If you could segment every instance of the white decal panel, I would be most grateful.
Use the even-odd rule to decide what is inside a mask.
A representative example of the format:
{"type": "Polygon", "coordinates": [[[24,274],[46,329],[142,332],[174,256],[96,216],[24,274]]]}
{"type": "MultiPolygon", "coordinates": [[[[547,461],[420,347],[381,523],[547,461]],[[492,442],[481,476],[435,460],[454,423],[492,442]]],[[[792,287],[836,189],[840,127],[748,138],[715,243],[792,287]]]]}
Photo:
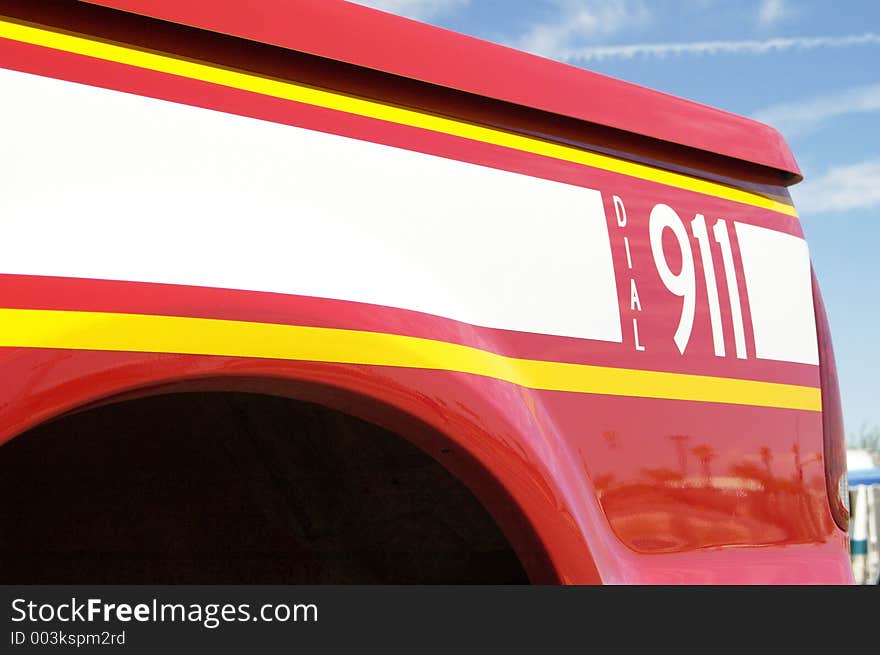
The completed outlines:
{"type": "Polygon", "coordinates": [[[757,358],[818,365],[818,351],[811,282],[810,260],[807,245],[803,239],[773,230],[738,222],[735,226],[740,249],[751,314],[757,358]]]}
{"type": "Polygon", "coordinates": [[[299,128],[10,71],[2,70],[0,178],[5,188],[0,203],[4,233],[0,273],[127,280],[266,291],[357,301],[425,312],[488,327],[616,342],[622,342],[620,314],[606,218],[598,191],[299,128]]]}

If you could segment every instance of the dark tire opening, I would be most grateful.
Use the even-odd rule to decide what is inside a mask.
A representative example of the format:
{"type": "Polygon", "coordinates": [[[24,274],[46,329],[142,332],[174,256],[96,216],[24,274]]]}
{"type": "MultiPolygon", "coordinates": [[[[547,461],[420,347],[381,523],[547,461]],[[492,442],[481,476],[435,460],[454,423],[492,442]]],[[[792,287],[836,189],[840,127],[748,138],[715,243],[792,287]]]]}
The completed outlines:
{"type": "Polygon", "coordinates": [[[191,393],[159,396],[104,406],[54,421],[20,436],[0,448],[0,583],[134,584],[485,583],[527,583],[526,575],[505,537],[470,491],[433,459],[401,437],[376,426],[314,404],[255,394],[191,393]]]}

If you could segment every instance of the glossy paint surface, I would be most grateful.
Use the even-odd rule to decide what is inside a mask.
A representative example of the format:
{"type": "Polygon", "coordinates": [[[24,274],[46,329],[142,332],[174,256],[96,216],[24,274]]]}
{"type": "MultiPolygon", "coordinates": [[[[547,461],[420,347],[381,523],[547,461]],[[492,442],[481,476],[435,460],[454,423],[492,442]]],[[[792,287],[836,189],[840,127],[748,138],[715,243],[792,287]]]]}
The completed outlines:
{"type": "MultiPolygon", "coordinates": [[[[791,324],[807,345],[790,357],[758,350],[736,225],[746,225],[801,242],[802,234],[795,215],[767,208],[508,147],[11,40],[0,40],[0,64],[7,68],[230,113],[362,141],[376,148],[398,148],[511,175],[524,175],[601,193],[620,313],[621,341],[602,341],[474,324],[405,306],[380,306],[361,296],[318,298],[299,292],[301,281],[291,274],[284,294],[243,283],[234,290],[178,279],[113,278],[112,257],[125,264],[126,225],[116,236],[76,220],[66,240],[107,244],[91,252],[87,265],[105,263],[104,274],[51,269],[46,247],[32,240],[14,244],[31,269],[0,269],[0,304],[6,319],[0,326],[0,441],[56,415],[114,398],[186,388],[247,389],[313,400],[381,424],[416,442],[461,477],[490,509],[536,582],[847,582],[850,577],[844,534],[833,525],[825,494],[819,368],[808,359],[810,326],[791,324]],[[246,343],[247,355],[230,356],[226,340],[217,347],[176,342],[172,331],[144,329],[135,348],[111,330],[119,316],[148,317],[136,325],[171,326],[174,318],[206,320],[215,327],[241,324],[341,330],[411,345],[410,359],[365,359],[361,353],[339,355],[332,339],[308,357],[296,350],[272,353],[246,343]],[[659,204],[672,210],[689,232],[700,214],[711,230],[724,219],[736,273],[730,284],[718,241],[710,241],[711,264],[704,264],[698,240],[686,233],[690,256],[666,229],[652,242],[650,224],[659,204]],[[571,391],[522,374],[520,366],[570,373],[569,364],[581,375],[628,371],[637,383],[571,391]],[[476,358],[499,357],[519,374],[470,368],[459,361],[440,362],[426,353],[462,351],[476,358]],[[659,271],[660,261],[676,276],[692,260],[694,285],[684,295],[673,293],[659,271]],[[693,318],[686,340],[677,340],[686,297],[693,301],[693,318]],[[650,392],[653,373],[680,375],[658,391],[650,392]],[[714,274],[719,314],[713,320],[709,276],[714,274]],[[737,333],[733,294],[739,295],[743,330],[737,333]],[[31,310],[44,312],[36,325],[21,323],[31,310]]],[[[223,208],[221,198],[203,198],[197,215],[162,183],[138,170],[138,178],[183,221],[204,221],[206,239],[228,256],[233,278],[237,266],[268,266],[283,278],[285,258],[312,247],[308,215],[292,226],[303,238],[265,263],[210,223],[223,208]]],[[[13,202],[14,193],[0,205],[5,220],[24,224],[38,217],[47,234],[63,232],[64,206],[13,202]]],[[[196,270],[210,262],[198,242],[166,249],[167,271],[186,263],[196,270]]],[[[444,292],[444,267],[456,265],[451,255],[417,282],[426,297],[444,292]]],[[[63,155],[65,149],[33,139],[35,161],[63,155]]],[[[510,248],[509,236],[500,228],[493,237],[499,254],[510,248]]],[[[523,293],[553,293],[525,278],[520,284],[523,293]]],[[[108,157],[105,168],[89,171],[97,179],[107,179],[116,162],[108,157]]],[[[575,285],[557,303],[584,303],[575,285]]],[[[354,233],[339,229],[339,244],[351,246],[354,233]]],[[[795,296],[810,285],[809,277],[792,283],[795,296]]],[[[540,231],[547,225],[537,213],[529,229],[540,231]]],[[[106,147],[98,133],[90,143],[98,151],[106,147]]],[[[381,241],[383,223],[368,221],[381,241]]]]}
{"type": "Polygon", "coordinates": [[[733,157],[790,173],[795,180],[800,177],[799,167],[781,136],[771,127],[736,115],[512,49],[340,0],[266,0],[245,4],[231,0],[176,2],[172,0],[92,0],[92,3],[271,44],[509,102],[609,126],[647,136],[733,157]]]}
{"type": "MultiPolygon", "coordinates": [[[[467,482],[505,531],[534,581],[667,583],[672,582],[833,582],[846,580],[845,535],[835,529],[827,510],[819,452],[799,452],[800,434],[815,434],[817,413],[535,391],[497,380],[453,372],[249,358],[50,349],[3,348],[0,352],[3,373],[4,436],[10,436],[63,412],[114,399],[173,390],[213,389],[258,391],[314,401],[375,422],[410,438],[467,482]],[[751,439],[747,430],[767,426],[751,439]],[[429,436],[414,423],[429,426],[429,436]]],[[[178,289],[134,287],[129,284],[32,278],[14,286],[57,307],[82,306],[126,296],[129,304],[143,301],[142,311],[174,302],[178,289]]],[[[264,303],[277,312],[286,303],[248,293],[227,295],[226,310],[264,303]]],[[[180,300],[197,294],[209,303],[219,294],[183,288],[180,300]]],[[[298,309],[314,318],[322,313],[308,301],[298,309]]],[[[394,327],[406,331],[409,318],[402,314],[394,327]]],[[[350,307],[355,318],[369,309],[350,307]]],[[[4,305],[19,304],[6,297],[4,305]]]]}

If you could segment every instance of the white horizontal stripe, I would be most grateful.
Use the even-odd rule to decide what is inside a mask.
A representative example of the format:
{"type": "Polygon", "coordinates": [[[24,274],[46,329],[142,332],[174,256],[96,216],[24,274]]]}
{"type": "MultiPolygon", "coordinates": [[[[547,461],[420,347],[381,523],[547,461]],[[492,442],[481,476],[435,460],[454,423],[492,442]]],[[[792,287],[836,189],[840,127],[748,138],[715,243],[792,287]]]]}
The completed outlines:
{"type": "Polygon", "coordinates": [[[622,335],[607,225],[600,194],[592,190],[318,132],[10,71],[0,71],[0,143],[0,171],[5,189],[0,196],[0,272],[169,283],[278,292],[357,301],[421,311],[488,327],[621,342],[622,335]]]}

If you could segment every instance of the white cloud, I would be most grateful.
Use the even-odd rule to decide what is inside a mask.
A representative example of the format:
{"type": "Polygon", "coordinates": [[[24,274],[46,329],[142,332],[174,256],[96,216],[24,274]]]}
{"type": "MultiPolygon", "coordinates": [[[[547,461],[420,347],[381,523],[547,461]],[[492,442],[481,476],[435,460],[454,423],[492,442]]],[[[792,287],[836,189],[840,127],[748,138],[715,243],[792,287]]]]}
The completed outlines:
{"type": "Polygon", "coordinates": [[[643,4],[630,0],[555,0],[554,4],[559,8],[558,15],[551,21],[534,25],[524,34],[511,43],[514,47],[552,58],[560,59],[573,49],[589,42],[615,34],[627,28],[642,25],[648,21],[650,14],[643,4]]]}
{"type": "Polygon", "coordinates": [[[585,62],[612,59],[631,59],[639,56],[657,58],[680,55],[750,54],[757,55],[790,50],[807,50],[821,48],[838,48],[865,45],[880,45],[880,34],[874,33],[837,37],[809,37],[775,38],[763,40],[714,41],[638,44],[614,46],[591,46],[566,50],[560,53],[562,59],[585,62]]]}
{"type": "Polygon", "coordinates": [[[811,131],[824,121],[848,114],[880,111],[880,82],[851,88],[829,95],[825,95],[790,103],[779,104],[764,108],[753,115],[755,119],[772,125],[789,137],[811,131]]]}
{"type": "Polygon", "coordinates": [[[760,28],[768,28],[789,17],[794,13],[785,0],[761,0],[758,9],[757,21],[760,28]]]}
{"type": "Polygon", "coordinates": [[[368,6],[388,12],[401,15],[420,20],[426,20],[468,5],[471,0],[348,0],[357,4],[368,6]]]}
{"type": "Polygon", "coordinates": [[[823,175],[813,179],[809,179],[790,190],[800,215],[817,214],[880,207],[880,158],[859,163],[839,166],[832,168],[823,175]]]}

